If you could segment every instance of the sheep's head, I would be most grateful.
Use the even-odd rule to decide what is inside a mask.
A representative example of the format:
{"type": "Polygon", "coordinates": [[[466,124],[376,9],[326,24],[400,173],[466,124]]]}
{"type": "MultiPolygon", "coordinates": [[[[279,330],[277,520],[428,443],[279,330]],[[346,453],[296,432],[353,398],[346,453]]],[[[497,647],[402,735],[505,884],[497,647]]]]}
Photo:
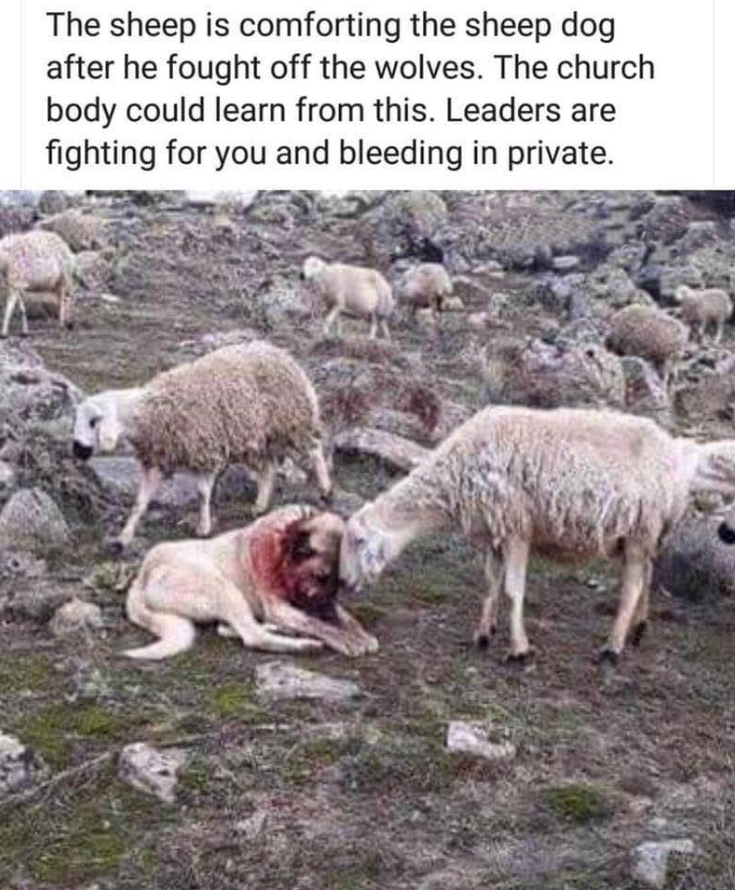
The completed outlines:
{"type": "Polygon", "coordinates": [[[391,537],[370,522],[371,505],[368,505],[351,517],[347,525],[341,548],[339,575],[340,584],[349,591],[358,592],[367,584],[372,583],[381,573],[395,555],[391,546],[391,537]]]}
{"type": "Polygon", "coordinates": [[[73,452],[75,457],[81,460],[88,460],[96,451],[111,452],[115,450],[123,430],[118,415],[117,405],[114,399],[106,395],[101,395],[88,398],[78,406],[75,418],[73,441],[73,452]]]}
{"type": "Polygon", "coordinates": [[[302,279],[308,281],[316,277],[323,271],[327,264],[321,259],[314,256],[310,256],[305,260],[302,270],[302,279]]]}
{"type": "Polygon", "coordinates": [[[675,292],[675,298],[676,302],[680,304],[685,302],[694,295],[694,291],[690,287],[686,285],[680,285],[675,292]]]}

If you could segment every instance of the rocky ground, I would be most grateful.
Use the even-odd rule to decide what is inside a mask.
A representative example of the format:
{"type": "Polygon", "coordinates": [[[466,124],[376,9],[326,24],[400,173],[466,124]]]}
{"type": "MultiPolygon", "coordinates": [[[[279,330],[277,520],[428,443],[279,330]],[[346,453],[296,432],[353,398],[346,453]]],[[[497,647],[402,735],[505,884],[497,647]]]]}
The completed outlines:
{"type": "MultiPolygon", "coordinates": [[[[143,552],[155,541],[191,535],[196,517],[194,493],[187,479],[174,479],[144,523],[136,552],[123,562],[109,559],[103,538],[123,520],[135,485],[135,466],[127,454],[80,469],[69,457],[70,419],[81,393],[143,382],[156,372],[223,344],[264,336],[290,349],[308,369],[320,393],[335,454],[337,507],[347,514],[390,484],[422,452],[483,404],[512,401],[536,405],[608,405],[648,414],[685,435],[731,436],[735,404],[731,327],[722,348],[692,346],[668,394],[645,362],[614,358],[601,347],[611,313],[636,300],[671,307],[677,284],[730,286],[735,263],[735,205],[730,194],[578,193],[365,193],[343,196],[275,192],[206,200],[181,194],[5,195],[0,207],[0,234],[29,227],[77,204],[86,221],[69,236],[80,253],[77,330],[60,334],[51,318],[31,319],[33,339],[0,344],[0,884],[16,890],[255,888],[266,890],[471,890],[625,890],[639,886],[716,890],[735,887],[735,616],[732,599],[735,558],[712,534],[720,504],[703,502],[678,532],[660,564],[651,635],[613,671],[591,663],[616,607],[615,574],[608,566],[534,564],[529,586],[528,627],[539,657],[523,670],[504,665],[504,639],[485,655],[470,646],[484,586],[479,562],[458,536],[435,538],[413,547],[353,609],[382,642],[379,654],[353,663],[335,655],[283,660],[250,652],[205,630],[191,652],[161,665],[130,664],[116,653],[145,639],[122,615],[125,588],[143,552]],[[369,344],[359,321],[348,323],[344,342],[323,341],[319,305],[298,280],[299,263],[310,253],[378,266],[396,283],[409,264],[442,248],[460,300],[435,325],[423,314],[401,309],[392,345],[369,344]]],[[[222,530],[247,522],[253,487],[242,472],[233,472],[219,491],[218,513],[222,530]]],[[[296,472],[282,478],[280,503],[315,497],[296,472]]]]}

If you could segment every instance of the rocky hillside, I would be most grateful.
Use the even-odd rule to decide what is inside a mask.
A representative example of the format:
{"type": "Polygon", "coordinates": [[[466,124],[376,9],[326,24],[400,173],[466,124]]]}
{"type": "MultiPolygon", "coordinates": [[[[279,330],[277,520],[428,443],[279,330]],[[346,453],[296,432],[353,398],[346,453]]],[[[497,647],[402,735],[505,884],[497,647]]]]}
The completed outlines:
{"type": "MultiPolygon", "coordinates": [[[[123,523],[138,480],[135,462],[126,452],[80,466],[70,458],[71,419],[83,393],[142,383],[155,373],[222,345],[266,337],[290,350],[307,369],[320,395],[335,463],[336,507],[346,515],[387,487],[464,419],[486,404],[609,406],[646,415],[685,436],[732,437],[735,412],[733,326],[720,344],[690,342],[667,390],[646,360],[614,356],[604,347],[612,315],[634,302],[674,311],[678,285],[734,288],[735,206],[732,193],[264,193],[209,195],[165,193],[0,193],[0,236],[42,224],[67,239],[78,259],[77,327],[61,333],[42,294],[29,299],[31,338],[0,343],[0,886],[21,890],[193,890],[217,885],[225,890],[470,890],[625,890],[643,886],[714,890],[735,887],[735,612],[735,554],[715,537],[721,502],[699,503],[669,542],[658,565],[651,634],[615,671],[591,663],[616,608],[616,571],[608,565],[559,566],[537,559],[529,581],[528,627],[539,656],[522,670],[504,664],[505,636],[486,655],[470,643],[484,589],[479,559],[458,536],[435,537],[411,548],[377,586],[349,607],[382,642],[379,654],[352,663],[335,655],[275,660],[203,631],[192,652],[159,665],[128,663],[117,654],[145,638],[123,618],[124,593],[143,553],[156,541],[191,536],[196,522],[196,487],[185,475],[169,481],[143,524],[132,555],[113,561],[104,540],[123,523]],[[440,318],[401,304],[390,343],[367,341],[364,322],[348,320],[345,340],[324,340],[320,302],[298,276],[309,254],[374,266],[392,280],[400,301],[402,275],[416,262],[442,258],[454,281],[455,297],[440,318]]],[[[248,523],[255,488],[245,472],[235,468],[219,486],[217,511],[222,530],[248,523]]],[[[298,470],[285,468],[277,502],[311,501],[315,494],[298,470]]]]}

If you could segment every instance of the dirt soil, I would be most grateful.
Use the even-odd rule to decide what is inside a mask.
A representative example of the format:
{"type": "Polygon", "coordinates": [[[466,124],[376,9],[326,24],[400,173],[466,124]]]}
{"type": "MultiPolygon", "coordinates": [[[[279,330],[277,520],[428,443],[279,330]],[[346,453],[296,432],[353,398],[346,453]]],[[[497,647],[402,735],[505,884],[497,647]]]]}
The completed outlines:
{"type": "MultiPolygon", "coordinates": [[[[49,561],[52,583],[77,591],[103,608],[106,628],[81,641],[55,640],[44,625],[18,620],[0,621],[0,726],[43,756],[51,771],[47,782],[0,811],[0,886],[22,890],[205,890],[490,890],[633,890],[629,851],[646,840],[693,838],[698,853],[672,862],[670,886],[683,890],[735,889],[735,610],[732,603],[686,604],[658,597],[649,636],[613,670],[592,663],[617,606],[615,570],[607,565],[559,566],[536,560],[529,579],[528,627],[538,658],[524,669],[505,665],[506,626],[487,654],[474,651],[471,640],[484,591],[480,562],[458,536],[430,539],[412,547],[373,589],[348,606],[381,641],[380,653],[354,662],[332,654],[293,659],[299,665],[359,683],[364,695],[350,703],[266,702],[255,691],[254,668],[270,658],[203,630],[193,651],[162,664],[132,664],[117,653],[149,638],[123,618],[124,586],[140,556],[154,542],[191,534],[195,512],[152,511],[143,524],[136,552],[125,564],[110,563],[102,539],[129,507],[123,499],[99,525],[77,528],[74,549],[49,561]],[[189,754],[173,806],[134,791],[117,777],[116,754],[129,741],[184,748],[189,754]],[[452,720],[481,720],[518,749],[515,757],[497,764],[446,752],[447,724],[452,720]]],[[[187,358],[202,336],[249,328],[289,348],[312,371],[348,346],[323,344],[317,311],[295,324],[265,324],[258,303],[276,265],[293,278],[304,252],[344,234],[344,223],[305,225],[305,233],[272,225],[267,242],[252,235],[255,224],[236,218],[229,227],[209,215],[112,202],[104,211],[116,227],[119,249],[112,289],[119,303],[88,297],[74,333],[60,334],[51,320],[35,322],[33,344],[49,365],[89,391],[144,382],[155,372],[187,358]]],[[[424,379],[445,397],[475,410],[483,397],[464,316],[448,314],[434,334],[407,322],[396,327],[397,358],[389,351],[379,364],[388,369],[414,353],[424,379]]],[[[393,482],[392,473],[371,459],[338,457],[334,469],[338,489],[371,498],[393,482]]],[[[541,332],[549,319],[538,307],[526,312],[520,299],[498,330],[521,338],[541,332]]],[[[247,523],[250,505],[236,499],[218,502],[219,531],[247,523]]],[[[521,295],[533,287],[531,275],[512,275],[488,288],[521,295]]],[[[281,487],[279,503],[313,499],[310,487],[281,487]]],[[[347,323],[352,338],[364,330],[358,322],[347,323]]],[[[344,243],[344,252],[359,255],[359,244],[344,243]]]]}

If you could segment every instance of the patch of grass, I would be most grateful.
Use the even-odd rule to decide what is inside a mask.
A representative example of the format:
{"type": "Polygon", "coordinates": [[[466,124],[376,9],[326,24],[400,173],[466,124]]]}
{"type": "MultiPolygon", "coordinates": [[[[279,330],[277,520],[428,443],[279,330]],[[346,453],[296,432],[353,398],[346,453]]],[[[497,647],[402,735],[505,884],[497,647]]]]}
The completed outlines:
{"type": "Polygon", "coordinates": [[[575,783],[556,786],[549,786],[541,790],[541,798],[545,807],[566,822],[580,825],[603,820],[611,816],[612,812],[612,805],[604,794],[594,786],[581,783],[575,783]]]}
{"type": "Polygon", "coordinates": [[[35,655],[20,655],[8,656],[6,660],[0,661],[0,688],[17,693],[25,690],[35,692],[46,691],[53,682],[55,675],[52,663],[47,657],[35,655]]]}
{"type": "Polygon", "coordinates": [[[246,717],[252,720],[260,720],[265,718],[265,711],[261,704],[254,698],[251,689],[241,683],[230,683],[218,688],[211,697],[208,703],[208,710],[217,718],[223,720],[246,717]]]}
{"type": "Polygon", "coordinates": [[[37,752],[54,768],[64,768],[74,742],[81,740],[107,740],[120,738],[129,727],[135,723],[130,717],[108,711],[94,704],[79,706],[72,704],[63,703],[52,705],[22,717],[14,723],[13,730],[24,743],[37,752]]]}

